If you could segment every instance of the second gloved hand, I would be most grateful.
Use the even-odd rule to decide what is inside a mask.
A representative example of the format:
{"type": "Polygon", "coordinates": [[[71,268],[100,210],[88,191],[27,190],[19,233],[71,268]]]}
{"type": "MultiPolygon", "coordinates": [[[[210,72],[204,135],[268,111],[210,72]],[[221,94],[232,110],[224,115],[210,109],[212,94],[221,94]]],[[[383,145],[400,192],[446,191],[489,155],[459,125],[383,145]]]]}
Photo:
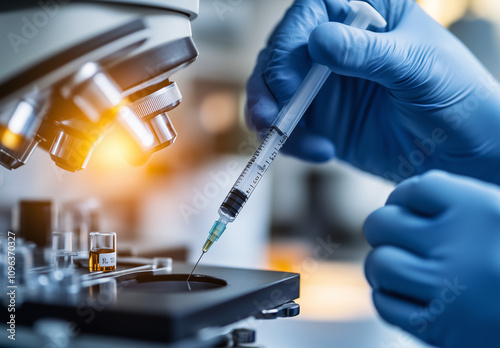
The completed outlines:
{"type": "Polygon", "coordinates": [[[375,248],[365,261],[366,276],[373,289],[373,301],[382,318],[431,344],[445,348],[500,347],[500,189],[496,186],[472,179],[436,171],[432,171],[422,176],[418,176],[401,183],[390,196],[385,206],[368,217],[364,227],[367,240],[375,248]]]}
{"type": "Polygon", "coordinates": [[[470,52],[451,34],[427,15],[413,0],[367,0],[388,22],[385,32],[373,32],[352,28],[339,23],[344,20],[349,10],[348,0],[296,0],[270,38],[266,47],[260,54],[254,71],[248,82],[247,118],[250,125],[260,133],[268,128],[280,109],[292,96],[314,61],[328,66],[334,72],[324,86],[285,146],[284,151],[300,158],[317,162],[329,160],[335,155],[361,169],[398,182],[413,175],[437,168],[494,182],[500,183],[500,95],[496,82],[470,52]]]}

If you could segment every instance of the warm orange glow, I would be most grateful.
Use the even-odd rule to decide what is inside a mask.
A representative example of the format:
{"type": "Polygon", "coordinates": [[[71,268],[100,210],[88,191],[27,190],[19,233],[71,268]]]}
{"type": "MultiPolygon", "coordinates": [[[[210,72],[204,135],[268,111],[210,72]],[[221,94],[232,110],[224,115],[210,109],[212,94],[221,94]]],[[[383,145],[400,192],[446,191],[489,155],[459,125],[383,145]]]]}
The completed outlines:
{"type": "Polygon", "coordinates": [[[1,128],[0,126],[0,141],[2,145],[12,150],[17,150],[23,139],[21,135],[14,133],[8,128],[2,126],[1,128]]]}
{"type": "Polygon", "coordinates": [[[425,11],[441,24],[446,27],[450,25],[454,22],[463,17],[466,12],[470,2],[470,0],[418,0],[418,2],[425,11]]]}
{"type": "Polygon", "coordinates": [[[500,2],[497,0],[418,0],[417,2],[434,18],[442,24],[446,26],[461,18],[468,11],[472,12],[475,15],[490,19],[494,21],[498,21],[500,13],[500,2]]]}
{"type": "Polygon", "coordinates": [[[299,301],[301,305],[301,317],[315,320],[334,321],[361,320],[373,316],[374,312],[371,300],[371,290],[364,277],[362,264],[333,262],[320,261],[315,271],[303,273],[301,284],[301,297],[299,301]]]}
{"type": "Polygon", "coordinates": [[[200,106],[200,120],[204,128],[209,132],[214,134],[223,133],[233,127],[237,120],[238,108],[238,100],[234,93],[227,91],[219,91],[207,95],[203,100],[200,106]]]}
{"type": "Polygon", "coordinates": [[[476,0],[471,2],[471,9],[474,14],[491,20],[497,23],[500,19],[500,2],[497,0],[476,0]]]}
{"type": "Polygon", "coordinates": [[[128,104],[128,100],[124,99],[121,103],[109,109],[102,114],[98,124],[99,128],[103,131],[105,131],[110,127],[117,117],[118,114],[122,108],[128,104]]]}
{"type": "Polygon", "coordinates": [[[103,139],[96,147],[87,169],[83,174],[87,179],[78,181],[78,186],[81,193],[87,195],[91,194],[98,197],[112,197],[116,198],[123,197],[140,197],[140,194],[150,182],[147,171],[144,167],[137,168],[130,165],[123,156],[121,143],[122,141],[118,135],[114,133],[112,134],[107,134],[103,139]]]}
{"type": "Polygon", "coordinates": [[[130,166],[126,161],[123,156],[122,149],[127,147],[130,141],[124,136],[116,134],[106,136],[102,142],[98,146],[95,151],[93,155],[92,162],[101,169],[106,170],[116,170],[129,168],[130,166]]]}
{"type": "Polygon", "coordinates": [[[117,116],[123,108],[130,104],[129,100],[126,97],[121,103],[104,112],[99,123],[99,128],[103,131],[107,133],[103,141],[98,147],[96,152],[93,156],[96,164],[103,169],[117,169],[129,167],[132,161],[136,165],[141,165],[145,163],[149,157],[149,155],[144,154],[137,144],[133,141],[131,137],[126,135],[123,131],[119,131],[119,127],[115,124],[117,116]]]}
{"type": "Polygon", "coordinates": [[[362,263],[351,263],[320,260],[313,257],[313,248],[304,243],[274,243],[269,250],[270,265],[273,270],[301,273],[301,293],[298,302],[301,306],[301,318],[305,319],[327,321],[337,321],[360,320],[373,317],[375,313],[371,301],[371,290],[364,277],[363,267],[362,263]]]}
{"type": "Polygon", "coordinates": [[[310,246],[303,242],[283,241],[272,243],[269,253],[269,262],[271,269],[280,271],[301,273],[300,263],[307,258],[312,252],[310,246]]]}

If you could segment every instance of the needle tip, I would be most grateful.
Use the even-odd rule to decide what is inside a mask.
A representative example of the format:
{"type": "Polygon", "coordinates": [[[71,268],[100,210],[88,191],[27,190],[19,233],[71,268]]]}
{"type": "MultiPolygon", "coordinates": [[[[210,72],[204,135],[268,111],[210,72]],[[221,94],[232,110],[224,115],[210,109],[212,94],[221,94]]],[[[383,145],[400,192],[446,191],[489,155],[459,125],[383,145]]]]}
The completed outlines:
{"type": "Polygon", "coordinates": [[[190,282],[189,281],[195,270],[197,266],[205,252],[203,250],[202,253],[199,258],[192,270],[186,281],[186,282],[190,282]]]}

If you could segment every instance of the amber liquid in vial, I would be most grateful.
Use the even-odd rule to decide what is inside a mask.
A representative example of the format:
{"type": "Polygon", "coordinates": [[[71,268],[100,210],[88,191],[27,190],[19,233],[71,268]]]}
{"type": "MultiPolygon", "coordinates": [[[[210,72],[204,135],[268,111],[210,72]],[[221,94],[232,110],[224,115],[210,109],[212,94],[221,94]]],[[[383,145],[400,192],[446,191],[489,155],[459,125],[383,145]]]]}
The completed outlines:
{"type": "Polygon", "coordinates": [[[101,271],[107,272],[108,271],[114,271],[116,268],[116,250],[110,249],[98,249],[94,250],[90,250],[89,255],[89,268],[90,272],[101,271]]]}

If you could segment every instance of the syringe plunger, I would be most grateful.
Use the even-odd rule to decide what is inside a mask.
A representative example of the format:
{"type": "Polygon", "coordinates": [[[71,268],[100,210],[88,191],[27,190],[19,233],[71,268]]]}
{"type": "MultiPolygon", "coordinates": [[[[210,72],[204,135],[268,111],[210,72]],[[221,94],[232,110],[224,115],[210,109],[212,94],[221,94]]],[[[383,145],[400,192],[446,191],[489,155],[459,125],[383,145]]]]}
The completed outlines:
{"type": "Polygon", "coordinates": [[[233,188],[226,197],[223,202],[220,208],[222,212],[228,215],[229,217],[234,218],[236,217],[249,197],[240,190],[233,188]]]}

